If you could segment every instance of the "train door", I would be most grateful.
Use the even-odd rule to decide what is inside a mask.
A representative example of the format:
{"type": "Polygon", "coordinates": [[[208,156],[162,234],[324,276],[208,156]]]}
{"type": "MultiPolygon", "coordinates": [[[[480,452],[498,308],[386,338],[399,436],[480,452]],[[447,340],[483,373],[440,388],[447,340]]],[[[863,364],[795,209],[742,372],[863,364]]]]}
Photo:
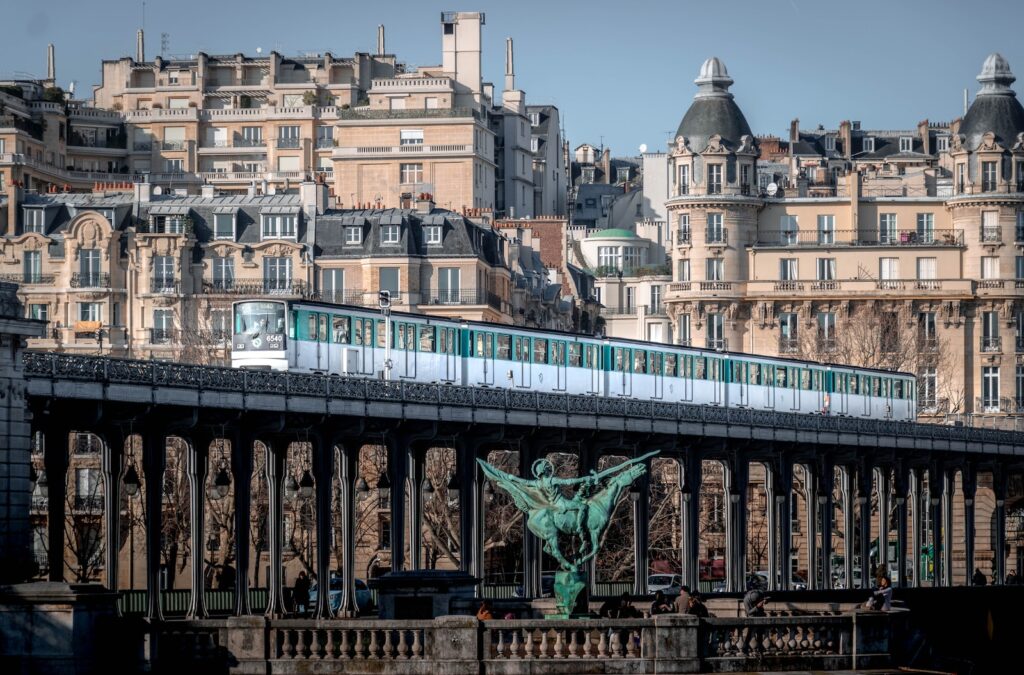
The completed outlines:
{"type": "Polygon", "coordinates": [[[493,385],[495,380],[494,341],[494,334],[483,331],[476,331],[472,332],[473,355],[476,360],[471,369],[475,373],[479,383],[485,385],[493,385]]]}
{"type": "Polygon", "coordinates": [[[532,386],[532,372],[530,360],[530,356],[531,346],[529,337],[517,336],[513,336],[513,356],[518,365],[517,367],[516,380],[519,387],[528,387],[532,386]]]}
{"type": "Polygon", "coordinates": [[[550,344],[550,362],[554,368],[555,374],[555,381],[553,386],[556,391],[565,391],[567,388],[567,342],[559,340],[552,340],[550,344]]]}
{"type": "Polygon", "coordinates": [[[396,322],[395,329],[394,347],[395,351],[391,357],[399,377],[417,378],[416,329],[416,324],[405,322],[396,322]]]}
{"type": "Polygon", "coordinates": [[[680,386],[682,387],[681,400],[686,401],[693,401],[694,377],[694,356],[685,354],[680,357],[680,367],[681,379],[680,386]]]}
{"type": "Polygon", "coordinates": [[[583,345],[582,359],[584,368],[588,371],[588,393],[600,395],[602,391],[602,380],[603,368],[601,356],[601,348],[597,345],[583,345]]]}
{"type": "Polygon", "coordinates": [[[614,361],[614,372],[612,380],[612,392],[620,396],[627,396],[631,395],[632,387],[631,377],[632,365],[632,350],[628,348],[616,347],[613,349],[614,361]]]}
{"type": "Polygon", "coordinates": [[[874,395],[874,391],[877,386],[878,377],[868,376],[860,376],[861,382],[862,414],[865,416],[872,416],[872,399],[874,395]]]}
{"type": "Polygon", "coordinates": [[[331,362],[330,355],[329,324],[329,314],[325,313],[317,313],[317,348],[318,370],[326,372],[330,372],[331,362]]]}
{"type": "Polygon", "coordinates": [[[738,406],[745,406],[749,405],[749,363],[741,361],[732,361],[728,387],[735,387],[736,399],[730,398],[730,402],[738,406]]]}
{"type": "Polygon", "coordinates": [[[651,352],[649,355],[648,369],[653,381],[653,391],[652,398],[656,399],[660,399],[664,398],[665,361],[665,355],[659,352],[651,352]]]}
{"type": "Polygon", "coordinates": [[[790,409],[794,411],[799,411],[801,406],[801,391],[802,383],[801,381],[802,369],[795,367],[787,367],[788,372],[787,377],[789,384],[791,399],[790,409]]]}
{"type": "Polygon", "coordinates": [[[884,410],[880,411],[885,418],[892,418],[895,407],[893,380],[892,378],[878,378],[881,382],[881,399],[885,405],[884,410]]]}
{"type": "Polygon", "coordinates": [[[712,403],[720,405],[724,403],[725,399],[724,392],[725,382],[724,374],[722,371],[722,361],[717,358],[709,358],[707,359],[708,377],[711,385],[712,393],[712,403]]]}
{"type": "Polygon", "coordinates": [[[763,404],[766,409],[774,409],[776,392],[775,373],[776,366],[769,364],[761,364],[762,371],[761,378],[764,399],[763,404]]]}
{"type": "Polygon", "coordinates": [[[836,414],[846,414],[847,410],[848,397],[847,388],[847,378],[849,376],[845,373],[834,373],[828,369],[825,374],[825,381],[826,393],[828,394],[829,412],[836,414]]]}
{"type": "Polygon", "coordinates": [[[458,378],[457,349],[457,344],[456,329],[449,327],[441,326],[437,329],[439,333],[438,350],[442,363],[439,374],[444,381],[453,382],[458,378]]]}
{"type": "Polygon", "coordinates": [[[373,373],[373,355],[374,333],[374,322],[372,318],[354,318],[355,325],[353,334],[354,338],[354,344],[358,352],[359,366],[358,372],[365,375],[369,375],[373,373]]]}

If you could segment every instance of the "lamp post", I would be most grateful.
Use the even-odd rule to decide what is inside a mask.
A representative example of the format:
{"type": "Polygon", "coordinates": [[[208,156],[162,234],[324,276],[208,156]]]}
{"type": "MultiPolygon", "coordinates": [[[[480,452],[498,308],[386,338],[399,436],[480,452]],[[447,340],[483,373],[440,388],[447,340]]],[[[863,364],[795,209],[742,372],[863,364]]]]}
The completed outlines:
{"type": "Polygon", "coordinates": [[[135,566],[134,526],[135,522],[134,509],[132,505],[133,499],[139,492],[140,484],[139,477],[134,464],[134,457],[132,456],[130,463],[123,479],[126,494],[128,498],[129,540],[129,590],[134,590],[135,566]]]}
{"type": "Polygon", "coordinates": [[[384,320],[385,330],[385,351],[384,368],[383,373],[385,381],[390,381],[391,377],[391,372],[393,364],[391,358],[391,333],[390,318],[391,308],[391,292],[388,290],[380,290],[378,294],[378,303],[384,320]]]}

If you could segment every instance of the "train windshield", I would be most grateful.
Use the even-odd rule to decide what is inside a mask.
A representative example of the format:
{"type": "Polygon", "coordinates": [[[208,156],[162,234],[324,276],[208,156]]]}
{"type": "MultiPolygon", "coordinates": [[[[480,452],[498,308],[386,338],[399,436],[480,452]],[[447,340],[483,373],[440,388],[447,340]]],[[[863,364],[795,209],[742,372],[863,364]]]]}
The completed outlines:
{"type": "Polygon", "coordinates": [[[286,309],[284,303],[274,302],[246,302],[235,304],[235,334],[243,334],[256,335],[262,333],[284,334],[285,330],[285,323],[286,309]]]}

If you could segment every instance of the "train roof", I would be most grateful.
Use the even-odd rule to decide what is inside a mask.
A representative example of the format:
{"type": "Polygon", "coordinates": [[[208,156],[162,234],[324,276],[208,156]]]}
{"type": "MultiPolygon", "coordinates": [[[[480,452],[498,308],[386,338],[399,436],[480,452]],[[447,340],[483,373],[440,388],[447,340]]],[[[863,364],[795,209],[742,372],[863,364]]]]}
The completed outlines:
{"type": "MultiPolygon", "coordinates": [[[[915,377],[912,373],[864,367],[838,363],[824,363],[779,356],[773,356],[689,346],[652,342],[626,338],[596,336],[573,332],[459,319],[393,310],[390,315],[425,320],[436,323],[449,323],[459,326],[463,324],[482,325],[494,329],[505,329],[536,334],[563,336],[567,339],[585,339],[599,341],[609,341],[660,349],[671,348],[711,355],[745,358],[756,358],[802,365],[813,365],[883,374],[889,376],[915,377]]],[[[290,305],[302,305],[376,313],[380,310],[371,307],[305,300],[273,300],[251,299],[237,301],[233,304],[245,302],[284,302],[290,305]]]]}

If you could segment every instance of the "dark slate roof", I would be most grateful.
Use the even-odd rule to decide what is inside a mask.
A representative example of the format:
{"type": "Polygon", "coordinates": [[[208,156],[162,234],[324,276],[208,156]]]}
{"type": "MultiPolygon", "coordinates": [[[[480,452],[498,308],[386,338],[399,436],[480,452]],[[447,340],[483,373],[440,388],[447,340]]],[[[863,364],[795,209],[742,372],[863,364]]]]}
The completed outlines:
{"type": "Polygon", "coordinates": [[[1024,109],[1010,86],[1015,80],[1007,61],[1000,54],[992,54],[987,57],[980,74],[976,77],[982,86],[961,124],[959,133],[965,136],[967,149],[972,151],[978,148],[985,133],[994,132],[997,141],[1005,148],[1009,149],[1013,145],[1018,134],[1024,131],[1024,109]]]}
{"type": "Polygon", "coordinates": [[[547,134],[553,106],[543,105],[538,105],[534,106],[528,105],[526,108],[528,113],[539,113],[539,120],[538,124],[531,126],[535,133],[541,135],[547,134]]]}
{"type": "Polygon", "coordinates": [[[726,146],[733,149],[739,146],[741,137],[745,135],[753,135],[745,117],[728,90],[733,81],[729,76],[723,63],[718,58],[711,58],[703,63],[699,77],[694,81],[699,85],[699,90],[679,125],[675,136],[684,136],[689,140],[690,148],[695,152],[701,152],[706,147],[711,136],[719,134],[726,146]]]}
{"type": "Polygon", "coordinates": [[[602,196],[610,195],[614,198],[624,193],[622,186],[598,183],[578,185],[573,217],[575,223],[584,224],[588,223],[595,224],[610,212],[610,205],[602,208],[602,196]]]}

